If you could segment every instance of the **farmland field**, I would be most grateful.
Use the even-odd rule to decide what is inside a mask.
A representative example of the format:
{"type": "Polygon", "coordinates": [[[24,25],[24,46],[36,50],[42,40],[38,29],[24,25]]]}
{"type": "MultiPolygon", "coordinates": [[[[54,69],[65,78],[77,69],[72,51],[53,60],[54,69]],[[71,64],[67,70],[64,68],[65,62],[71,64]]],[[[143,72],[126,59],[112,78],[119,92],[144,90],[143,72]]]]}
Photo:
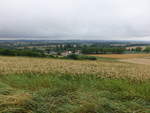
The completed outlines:
{"type": "Polygon", "coordinates": [[[92,56],[102,57],[109,58],[123,59],[136,58],[141,58],[146,57],[150,57],[150,54],[94,54],[90,56],[92,56]]]}
{"type": "Polygon", "coordinates": [[[148,65],[137,64],[117,61],[101,60],[94,61],[82,60],[83,61],[75,60],[68,60],[56,59],[40,58],[18,57],[7,57],[1,56],[0,59],[0,113],[134,113],[149,113],[150,111],[150,66],[148,65]]]}
{"type": "Polygon", "coordinates": [[[132,63],[138,64],[141,64],[150,65],[150,59],[148,58],[134,58],[130,59],[122,59],[119,61],[132,63]]]}

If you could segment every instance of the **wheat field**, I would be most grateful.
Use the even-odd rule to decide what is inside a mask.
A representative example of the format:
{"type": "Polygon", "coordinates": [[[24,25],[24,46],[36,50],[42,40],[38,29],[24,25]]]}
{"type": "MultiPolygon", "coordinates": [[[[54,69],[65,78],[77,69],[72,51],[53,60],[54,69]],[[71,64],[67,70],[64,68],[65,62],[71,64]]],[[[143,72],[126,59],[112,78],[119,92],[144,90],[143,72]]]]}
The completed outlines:
{"type": "Polygon", "coordinates": [[[134,113],[149,113],[150,109],[149,105],[150,97],[149,95],[150,91],[150,65],[135,64],[117,61],[115,60],[98,60],[94,61],[84,60],[74,60],[52,59],[46,58],[12,57],[0,56],[0,113],[134,113]]]}
{"type": "Polygon", "coordinates": [[[42,58],[38,58],[18,57],[5,57],[1,56],[0,59],[0,75],[20,74],[25,74],[29,73],[34,74],[48,74],[50,73],[59,75],[64,74],[71,74],[72,76],[81,75],[95,75],[98,77],[104,77],[123,78],[128,78],[138,80],[146,80],[150,79],[150,66],[146,65],[135,64],[127,63],[116,61],[84,61],[66,60],[54,59],[42,58]]]}

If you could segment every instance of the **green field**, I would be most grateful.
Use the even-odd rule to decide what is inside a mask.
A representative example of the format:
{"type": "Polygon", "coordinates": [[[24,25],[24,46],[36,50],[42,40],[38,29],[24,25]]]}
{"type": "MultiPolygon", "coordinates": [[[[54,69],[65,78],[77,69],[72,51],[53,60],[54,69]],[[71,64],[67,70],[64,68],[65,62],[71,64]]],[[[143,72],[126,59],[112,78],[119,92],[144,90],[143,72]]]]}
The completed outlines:
{"type": "Polygon", "coordinates": [[[83,61],[65,60],[42,58],[13,57],[0,57],[0,113],[150,113],[150,76],[149,72],[150,66],[146,65],[135,64],[119,62],[115,60],[109,61],[105,60],[91,61],[83,61]]]}

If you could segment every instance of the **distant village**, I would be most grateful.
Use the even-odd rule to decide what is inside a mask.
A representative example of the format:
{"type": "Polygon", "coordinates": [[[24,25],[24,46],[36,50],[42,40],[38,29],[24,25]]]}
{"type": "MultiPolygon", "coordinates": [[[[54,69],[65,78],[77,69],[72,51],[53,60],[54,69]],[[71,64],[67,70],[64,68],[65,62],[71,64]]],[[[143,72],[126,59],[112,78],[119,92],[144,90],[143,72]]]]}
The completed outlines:
{"type": "Polygon", "coordinates": [[[77,54],[78,55],[82,53],[80,52],[82,51],[78,50],[74,52],[72,51],[67,50],[65,51],[64,51],[60,53],[53,51],[51,51],[47,54],[52,55],[56,55],[67,56],[71,54],[77,54]]]}
{"type": "Polygon", "coordinates": [[[71,54],[75,54],[80,55],[81,54],[81,50],[79,49],[82,48],[75,44],[65,44],[67,45],[63,44],[52,44],[54,45],[51,44],[49,45],[35,46],[20,47],[17,48],[20,49],[26,49],[39,50],[44,51],[44,54],[48,55],[52,55],[57,56],[55,55],[63,56],[67,56],[71,54]]]}
{"type": "Polygon", "coordinates": [[[16,56],[14,55],[27,56],[67,56],[73,54],[79,55],[88,54],[119,54],[138,53],[150,53],[150,44],[145,42],[144,44],[143,42],[141,43],[137,42],[133,43],[125,42],[121,42],[97,41],[90,42],[88,41],[76,41],[78,42],[72,41],[0,41],[0,54],[2,55],[11,55],[16,56]],[[8,53],[9,50],[9,54],[8,53]]]}

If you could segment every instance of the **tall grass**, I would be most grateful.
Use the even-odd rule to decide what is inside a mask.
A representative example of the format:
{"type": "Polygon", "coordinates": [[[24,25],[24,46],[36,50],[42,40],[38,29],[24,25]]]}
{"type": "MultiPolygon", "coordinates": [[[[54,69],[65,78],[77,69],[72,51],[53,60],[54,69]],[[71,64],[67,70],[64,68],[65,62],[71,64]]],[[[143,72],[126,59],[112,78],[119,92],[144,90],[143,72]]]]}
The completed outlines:
{"type": "Polygon", "coordinates": [[[150,113],[150,83],[149,66],[141,65],[137,65],[125,63],[114,61],[79,61],[65,60],[47,59],[35,58],[13,57],[0,57],[0,113],[150,113]]]}
{"type": "MultiPolygon", "coordinates": [[[[149,94],[150,90],[150,81],[140,82],[132,82],[128,80],[116,79],[104,78],[106,79],[100,78],[95,77],[97,76],[79,76],[63,75],[59,76],[51,75],[27,75],[12,75],[2,76],[1,79],[2,82],[15,90],[17,90],[15,95],[19,97],[23,91],[29,93],[22,96],[20,100],[21,104],[17,104],[20,108],[15,111],[16,112],[20,111],[25,112],[31,111],[34,113],[108,113],[127,113],[125,112],[131,113],[135,112],[140,113],[148,113],[150,105],[150,98],[149,94]],[[32,98],[28,95],[32,94],[32,98]],[[20,94],[16,93],[18,90],[20,94]]],[[[14,112],[9,109],[6,109],[9,111],[14,112]]],[[[12,95],[11,93],[6,95],[12,95]]],[[[9,101],[8,99],[4,101],[9,101]]]]}

